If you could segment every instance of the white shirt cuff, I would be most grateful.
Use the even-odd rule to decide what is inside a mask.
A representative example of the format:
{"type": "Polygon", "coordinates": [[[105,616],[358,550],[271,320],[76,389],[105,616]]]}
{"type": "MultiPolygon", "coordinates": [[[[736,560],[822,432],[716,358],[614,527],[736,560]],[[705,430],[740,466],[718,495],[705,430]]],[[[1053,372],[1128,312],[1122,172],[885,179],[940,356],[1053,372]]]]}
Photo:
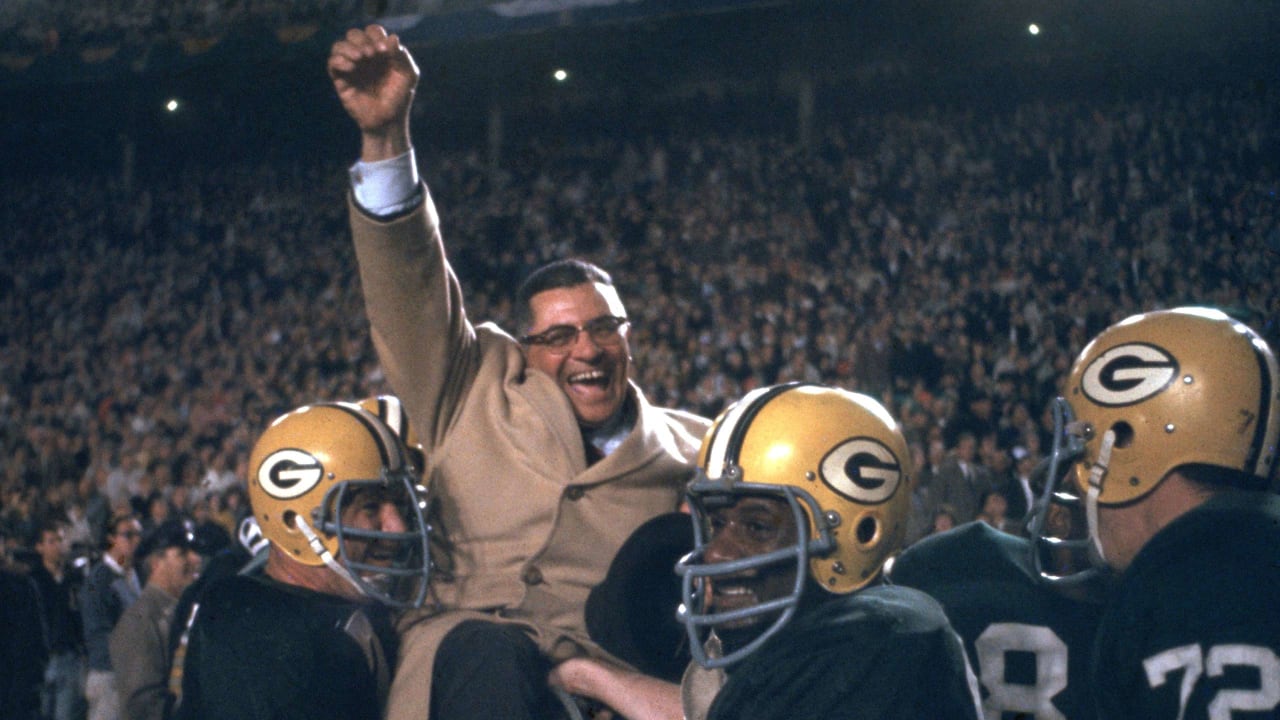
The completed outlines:
{"type": "Polygon", "coordinates": [[[372,215],[382,217],[393,215],[413,207],[423,200],[414,152],[411,148],[404,154],[384,160],[372,162],[357,161],[349,170],[353,194],[357,204],[372,215]]]}

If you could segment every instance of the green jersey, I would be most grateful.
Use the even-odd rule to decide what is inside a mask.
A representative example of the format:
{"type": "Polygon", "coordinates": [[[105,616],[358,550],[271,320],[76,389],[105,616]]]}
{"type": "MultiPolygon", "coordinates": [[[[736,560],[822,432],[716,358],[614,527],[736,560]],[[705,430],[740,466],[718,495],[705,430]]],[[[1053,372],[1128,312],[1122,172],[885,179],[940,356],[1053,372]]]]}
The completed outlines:
{"type": "Polygon", "coordinates": [[[380,720],[391,649],[384,609],[254,576],[233,576],[213,582],[201,597],[190,633],[182,681],[182,701],[176,712],[176,720],[280,720],[325,718],[329,720],[380,720]]]}
{"type": "Polygon", "coordinates": [[[892,583],[919,588],[939,601],[962,640],[978,676],[985,720],[1012,720],[1016,718],[1043,720],[1085,720],[1095,717],[1089,680],[1089,660],[1101,608],[1099,602],[1069,597],[1041,582],[1030,562],[1030,540],[1001,532],[982,522],[972,522],[941,534],[928,537],[908,548],[893,563],[890,575],[892,583]]]}
{"type": "Polygon", "coordinates": [[[971,672],[959,642],[939,605],[926,595],[912,589],[877,584],[844,597],[831,597],[802,609],[783,630],[739,663],[729,667],[728,678],[711,705],[707,720],[921,720],[976,720],[978,716],[971,672]]]}
{"type": "Polygon", "coordinates": [[[1125,573],[1099,628],[1094,674],[1101,716],[1106,720],[1176,720],[1280,718],[1280,495],[1233,491],[1215,497],[1166,526],[1142,547],[1125,573]]]}

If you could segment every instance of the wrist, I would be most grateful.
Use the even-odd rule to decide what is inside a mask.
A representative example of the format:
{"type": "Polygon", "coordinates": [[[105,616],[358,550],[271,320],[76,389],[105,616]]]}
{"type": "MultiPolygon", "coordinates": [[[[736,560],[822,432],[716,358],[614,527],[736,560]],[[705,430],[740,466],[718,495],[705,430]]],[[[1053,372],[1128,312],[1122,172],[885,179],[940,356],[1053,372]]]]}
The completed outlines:
{"type": "Polygon", "coordinates": [[[364,162],[375,162],[390,159],[404,154],[409,151],[412,147],[407,127],[387,131],[363,131],[361,137],[361,151],[360,160],[364,162]]]}
{"type": "Polygon", "coordinates": [[[422,201],[422,193],[414,154],[411,149],[405,152],[383,160],[369,161],[362,159],[350,168],[351,189],[357,204],[366,211],[377,217],[386,217],[403,211],[422,201]]]}

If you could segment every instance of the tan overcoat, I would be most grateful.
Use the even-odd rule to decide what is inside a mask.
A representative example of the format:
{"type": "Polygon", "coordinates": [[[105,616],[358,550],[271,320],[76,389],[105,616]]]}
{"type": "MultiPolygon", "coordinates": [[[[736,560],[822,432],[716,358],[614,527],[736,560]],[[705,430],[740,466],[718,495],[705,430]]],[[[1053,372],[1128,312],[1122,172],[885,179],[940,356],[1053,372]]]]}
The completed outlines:
{"type": "Polygon", "coordinates": [[[543,650],[556,661],[578,654],[607,655],[587,638],[583,609],[590,588],[602,580],[613,557],[626,538],[648,518],[676,509],[708,421],[692,414],[654,407],[632,383],[639,416],[631,433],[613,453],[588,468],[581,434],[568,399],[551,378],[527,368],[521,348],[513,338],[491,323],[472,326],[465,314],[459,285],[445,258],[436,210],[428,194],[422,207],[386,223],[369,217],[351,202],[351,223],[372,337],[385,373],[428,453],[428,469],[439,524],[449,546],[446,561],[432,579],[432,606],[402,618],[399,663],[388,704],[390,720],[427,718],[434,655],[445,633],[464,619],[482,617],[522,623],[543,650]]]}

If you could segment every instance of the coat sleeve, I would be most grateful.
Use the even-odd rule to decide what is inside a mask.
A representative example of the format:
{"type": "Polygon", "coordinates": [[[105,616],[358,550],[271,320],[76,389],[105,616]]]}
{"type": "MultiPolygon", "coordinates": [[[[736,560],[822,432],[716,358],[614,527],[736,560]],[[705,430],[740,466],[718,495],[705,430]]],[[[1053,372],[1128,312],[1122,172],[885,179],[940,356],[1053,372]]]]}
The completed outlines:
{"type": "Polygon", "coordinates": [[[424,186],[424,203],[406,214],[384,221],[370,217],[349,200],[350,220],[367,315],[375,348],[391,386],[405,405],[422,441],[430,447],[438,443],[478,372],[480,357],[475,330],[466,317],[460,285],[446,259],[436,209],[424,186]]]}

